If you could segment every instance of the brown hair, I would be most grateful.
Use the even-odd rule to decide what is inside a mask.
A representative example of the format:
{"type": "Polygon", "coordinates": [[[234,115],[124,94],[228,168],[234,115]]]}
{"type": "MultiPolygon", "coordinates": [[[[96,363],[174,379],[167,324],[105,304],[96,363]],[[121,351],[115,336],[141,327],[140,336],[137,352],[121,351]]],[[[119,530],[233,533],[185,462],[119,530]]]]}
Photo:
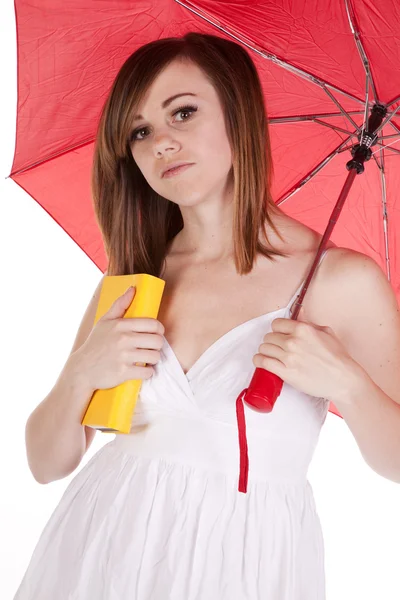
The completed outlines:
{"type": "Polygon", "coordinates": [[[235,263],[238,274],[250,273],[257,252],[274,261],[274,256],[288,256],[283,252],[260,243],[259,234],[261,226],[268,244],[265,220],[282,241],[281,236],[271,219],[270,213],[283,214],[272,199],[270,190],[273,170],[267,116],[261,84],[255,65],[246,50],[235,42],[216,36],[194,32],[190,32],[179,38],[167,38],[154,41],[140,47],[123,64],[116,77],[101,114],[95,143],[91,185],[95,214],[102,235],[108,262],[107,275],[119,275],[145,273],[161,277],[169,242],[184,226],[179,205],[161,196],[150,187],[133,159],[129,142],[132,131],[132,117],[137,111],[137,107],[154,80],[169,63],[176,59],[193,61],[201,68],[216,90],[225,114],[226,128],[232,151],[234,198],[233,234],[235,263]]]}

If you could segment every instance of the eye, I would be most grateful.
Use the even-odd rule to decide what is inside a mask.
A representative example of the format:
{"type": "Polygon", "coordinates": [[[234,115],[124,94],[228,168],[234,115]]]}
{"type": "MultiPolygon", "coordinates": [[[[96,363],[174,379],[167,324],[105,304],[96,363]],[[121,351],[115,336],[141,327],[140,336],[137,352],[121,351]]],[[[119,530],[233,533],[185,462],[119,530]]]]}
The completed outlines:
{"type": "MultiPolygon", "coordinates": [[[[179,113],[188,113],[190,117],[183,119],[181,122],[191,119],[192,113],[196,112],[199,109],[195,106],[191,105],[185,105],[180,107],[173,113],[173,117],[179,113]]],[[[145,138],[142,137],[138,139],[137,134],[147,131],[149,129],[146,127],[138,129],[137,129],[131,134],[130,139],[131,144],[135,141],[141,141],[145,138]]]]}

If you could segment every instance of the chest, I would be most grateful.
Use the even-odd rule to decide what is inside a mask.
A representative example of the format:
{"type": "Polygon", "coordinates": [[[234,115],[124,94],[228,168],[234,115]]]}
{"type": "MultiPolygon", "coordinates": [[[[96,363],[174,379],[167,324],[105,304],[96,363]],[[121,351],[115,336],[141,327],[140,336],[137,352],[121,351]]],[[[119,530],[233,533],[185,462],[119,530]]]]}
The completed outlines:
{"type": "MultiPolygon", "coordinates": [[[[277,259],[277,264],[263,262],[250,273],[245,275],[238,275],[233,265],[186,265],[177,261],[167,261],[167,265],[162,277],[166,283],[158,319],[165,327],[165,336],[184,372],[187,373],[200,357],[213,344],[231,330],[245,322],[287,306],[293,295],[306,276],[307,261],[294,261],[289,268],[283,270],[277,259]]],[[[302,319],[302,311],[298,319],[302,319]]]]}

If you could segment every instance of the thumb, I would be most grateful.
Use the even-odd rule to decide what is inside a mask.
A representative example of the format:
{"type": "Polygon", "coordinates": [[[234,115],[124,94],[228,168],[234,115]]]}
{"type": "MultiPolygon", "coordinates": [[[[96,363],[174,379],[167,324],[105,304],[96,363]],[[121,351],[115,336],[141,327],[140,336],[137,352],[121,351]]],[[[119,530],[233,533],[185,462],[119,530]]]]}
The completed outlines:
{"type": "Polygon", "coordinates": [[[136,288],[131,286],[119,297],[114,301],[110,308],[103,316],[103,320],[119,318],[123,317],[126,311],[130,305],[136,292],[136,288]]]}

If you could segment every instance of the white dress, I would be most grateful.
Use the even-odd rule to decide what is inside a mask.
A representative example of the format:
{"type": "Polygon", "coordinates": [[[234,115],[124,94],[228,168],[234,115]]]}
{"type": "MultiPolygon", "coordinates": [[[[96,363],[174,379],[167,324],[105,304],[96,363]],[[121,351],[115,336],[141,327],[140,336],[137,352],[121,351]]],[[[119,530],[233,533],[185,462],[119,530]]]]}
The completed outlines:
{"type": "Polygon", "coordinates": [[[238,492],[239,450],[235,402],[241,391],[247,387],[254,373],[253,357],[275,318],[290,318],[290,308],[301,289],[300,285],[288,306],[245,322],[228,332],[209,347],[185,375],[172,349],[166,340],[152,378],[143,382],[132,421],[131,433],[117,435],[97,452],[70,482],[41,535],[14,600],[325,600],[324,543],[320,523],[307,473],[328,409],[329,401],[304,394],[285,383],[271,413],[259,413],[245,405],[249,468],[247,493],[238,492]]]}

